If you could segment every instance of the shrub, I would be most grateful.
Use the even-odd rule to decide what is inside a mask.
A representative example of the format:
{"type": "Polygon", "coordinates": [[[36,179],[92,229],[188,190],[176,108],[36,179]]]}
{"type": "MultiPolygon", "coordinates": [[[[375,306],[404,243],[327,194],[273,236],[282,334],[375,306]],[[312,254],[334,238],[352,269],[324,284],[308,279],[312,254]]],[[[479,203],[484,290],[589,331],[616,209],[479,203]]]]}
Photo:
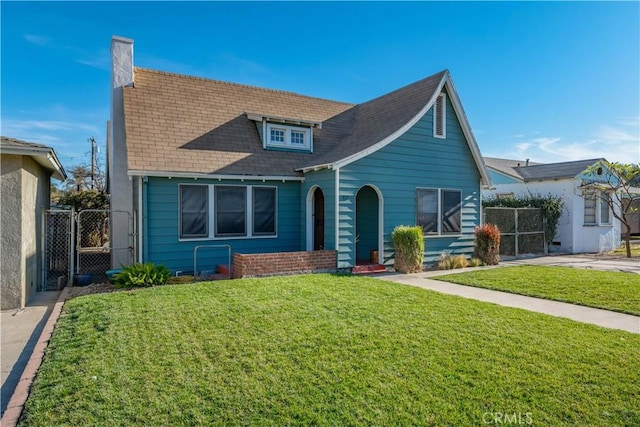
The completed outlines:
{"type": "Polygon", "coordinates": [[[422,271],[424,252],[424,240],[422,228],[419,226],[396,226],[392,233],[392,238],[394,243],[395,255],[394,268],[401,273],[413,273],[422,271]]]}
{"type": "Polygon", "coordinates": [[[440,256],[437,266],[438,270],[454,269],[463,268],[468,265],[468,261],[465,255],[452,255],[448,253],[443,252],[440,256]]]}
{"type": "Polygon", "coordinates": [[[472,267],[478,267],[483,265],[482,260],[478,259],[480,258],[473,257],[469,262],[469,266],[472,267]]]}
{"type": "Polygon", "coordinates": [[[162,285],[166,284],[171,274],[169,270],[163,265],[156,265],[151,262],[146,263],[135,263],[125,267],[124,266],[122,271],[115,274],[112,279],[115,284],[121,287],[146,287],[162,285]]]}
{"type": "Polygon", "coordinates": [[[496,225],[488,223],[475,228],[475,240],[474,257],[479,259],[486,265],[497,265],[499,261],[500,235],[500,231],[496,225]]]}
{"type": "Polygon", "coordinates": [[[544,223],[545,237],[548,246],[551,244],[557,231],[559,220],[565,207],[562,197],[555,195],[549,194],[545,196],[531,193],[527,195],[521,195],[514,197],[493,197],[482,201],[482,207],[496,207],[527,208],[529,207],[541,209],[544,223]]]}

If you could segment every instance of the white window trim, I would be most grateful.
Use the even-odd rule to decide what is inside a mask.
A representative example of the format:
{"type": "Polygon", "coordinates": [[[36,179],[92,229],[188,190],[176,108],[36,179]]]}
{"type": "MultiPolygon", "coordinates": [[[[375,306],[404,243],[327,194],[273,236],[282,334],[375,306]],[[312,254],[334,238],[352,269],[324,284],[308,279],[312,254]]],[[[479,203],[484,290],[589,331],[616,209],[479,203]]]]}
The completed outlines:
{"type": "Polygon", "coordinates": [[[417,192],[419,190],[433,190],[437,191],[437,233],[425,233],[425,238],[430,237],[443,237],[462,236],[462,189],[446,188],[420,187],[416,187],[415,194],[416,201],[415,202],[415,222],[418,226],[418,215],[417,192]],[[460,193],[460,213],[461,217],[460,232],[454,232],[442,233],[442,191],[454,191],[460,193]]]}
{"type": "Polygon", "coordinates": [[[608,206],[609,214],[609,222],[602,222],[601,213],[602,204],[606,204],[601,198],[602,191],[593,189],[594,190],[585,190],[585,193],[583,193],[583,227],[597,227],[602,226],[607,227],[613,225],[613,214],[608,206]],[[586,192],[595,192],[595,222],[591,223],[584,222],[585,210],[586,192]]]}
{"type": "MultiPolygon", "coordinates": [[[[179,184],[178,189],[178,236],[180,241],[187,241],[207,239],[209,237],[205,236],[183,237],[181,232],[182,224],[182,187],[193,187],[197,186],[202,187],[206,187],[206,184],[191,184],[185,183],[183,184],[179,184]]],[[[208,235],[211,235],[210,223],[212,225],[211,218],[212,213],[211,210],[213,204],[212,198],[213,194],[211,188],[208,188],[207,195],[208,199],[207,202],[207,231],[208,235]]]]}
{"type": "Polygon", "coordinates": [[[308,151],[312,152],[313,142],[312,143],[313,136],[313,132],[312,128],[293,126],[282,124],[265,122],[263,129],[264,129],[264,148],[283,148],[304,151],[308,151]],[[279,129],[285,132],[285,139],[283,143],[275,143],[271,141],[271,129],[279,129]],[[305,143],[304,145],[292,144],[292,139],[291,135],[292,131],[304,133],[305,143]]]}
{"type": "Polygon", "coordinates": [[[433,105],[433,137],[441,139],[446,139],[446,122],[447,116],[446,111],[447,113],[446,102],[446,93],[440,93],[436,99],[433,105]],[[437,134],[437,118],[440,113],[437,107],[439,99],[442,99],[442,105],[443,109],[442,114],[442,134],[437,134]]]}
{"type": "Polygon", "coordinates": [[[278,187],[269,185],[220,184],[198,184],[180,183],[178,191],[178,225],[177,233],[179,242],[210,241],[240,240],[253,239],[272,239],[278,237],[278,187]],[[246,215],[245,217],[246,235],[221,236],[215,236],[215,205],[214,201],[215,191],[215,187],[223,187],[221,186],[244,187],[247,193],[246,198],[246,215]],[[208,213],[207,217],[208,225],[208,236],[204,237],[180,237],[181,222],[180,187],[184,186],[200,185],[208,187],[208,213]],[[260,188],[271,188],[275,189],[275,230],[274,234],[253,234],[253,187],[260,188]]]}

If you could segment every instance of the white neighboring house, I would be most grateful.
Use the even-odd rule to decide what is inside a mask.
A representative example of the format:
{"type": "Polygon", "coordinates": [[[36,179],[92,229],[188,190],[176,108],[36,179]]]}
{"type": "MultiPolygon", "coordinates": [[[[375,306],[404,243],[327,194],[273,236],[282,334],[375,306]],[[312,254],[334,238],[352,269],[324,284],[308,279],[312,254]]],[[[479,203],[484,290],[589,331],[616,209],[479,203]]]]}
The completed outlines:
{"type": "MultiPolygon", "coordinates": [[[[482,198],[515,196],[528,194],[553,195],[560,196],[566,205],[559,221],[558,230],[552,244],[549,248],[549,252],[591,253],[608,251],[619,247],[621,243],[621,228],[620,221],[616,219],[606,203],[596,197],[583,197],[584,192],[589,190],[582,187],[583,183],[580,178],[585,176],[585,171],[592,167],[601,168],[606,159],[594,159],[566,162],[541,164],[524,161],[485,157],[485,163],[489,171],[493,184],[492,189],[482,190],[482,198]]],[[[598,174],[602,174],[602,169],[596,169],[598,174]]]]}

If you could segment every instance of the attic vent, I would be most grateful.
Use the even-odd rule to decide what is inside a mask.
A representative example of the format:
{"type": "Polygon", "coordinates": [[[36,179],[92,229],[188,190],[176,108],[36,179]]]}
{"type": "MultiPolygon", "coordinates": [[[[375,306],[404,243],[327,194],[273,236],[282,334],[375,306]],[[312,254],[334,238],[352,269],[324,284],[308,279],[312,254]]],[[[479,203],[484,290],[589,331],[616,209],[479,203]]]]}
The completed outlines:
{"type": "Polygon", "coordinates": [[[437,98],[434,107],[434,137],[441,138],[446,138],[446,95],[442,92],[437,98]]]}

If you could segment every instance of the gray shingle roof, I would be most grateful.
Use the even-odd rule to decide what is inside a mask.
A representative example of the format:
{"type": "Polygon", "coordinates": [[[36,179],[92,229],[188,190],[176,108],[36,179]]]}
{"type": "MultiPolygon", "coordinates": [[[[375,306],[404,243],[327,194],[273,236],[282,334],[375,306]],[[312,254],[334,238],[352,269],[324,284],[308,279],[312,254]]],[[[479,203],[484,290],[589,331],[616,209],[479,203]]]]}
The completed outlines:
{"type": "Polygon", "coordinates": [[[575,177],[584,171],[590,166],[600,161],[606,161],[603,158],[545,164],[529,162],[529,166],[525,166],[527,161],[484,157],[486,167],[526,182],[533,181],[563,179],[575,177]]]}
{"type": "Polygon", "coordinates": [[[0,136],[0,153],[26,156],[30,156],[39,164],[52,172],[52,176],[57,179],[64,181],[67,177],[66,172],[62,166],[53,148],[45,145],[24,141],[4,136],[0,136]]]}
{"type": "Polygon", "coordinates": [[[135,86],[123,88],[129,170],[139,172],[181,172],[214,174],[292,176],[301,175],[296,170],[306,167],[331,163],[355,154],[384,139],[407,123],[427,104],[447,72],[444,71],[367,102],[356,105],[285,92],[151,70],[135,68],[135,86]],[[266,115],[293,118],[322,123],[322,129],[314,129],[314,153],[300,153],[264,150],[255,122],[248,119],[248,112],[266,115]]]}

